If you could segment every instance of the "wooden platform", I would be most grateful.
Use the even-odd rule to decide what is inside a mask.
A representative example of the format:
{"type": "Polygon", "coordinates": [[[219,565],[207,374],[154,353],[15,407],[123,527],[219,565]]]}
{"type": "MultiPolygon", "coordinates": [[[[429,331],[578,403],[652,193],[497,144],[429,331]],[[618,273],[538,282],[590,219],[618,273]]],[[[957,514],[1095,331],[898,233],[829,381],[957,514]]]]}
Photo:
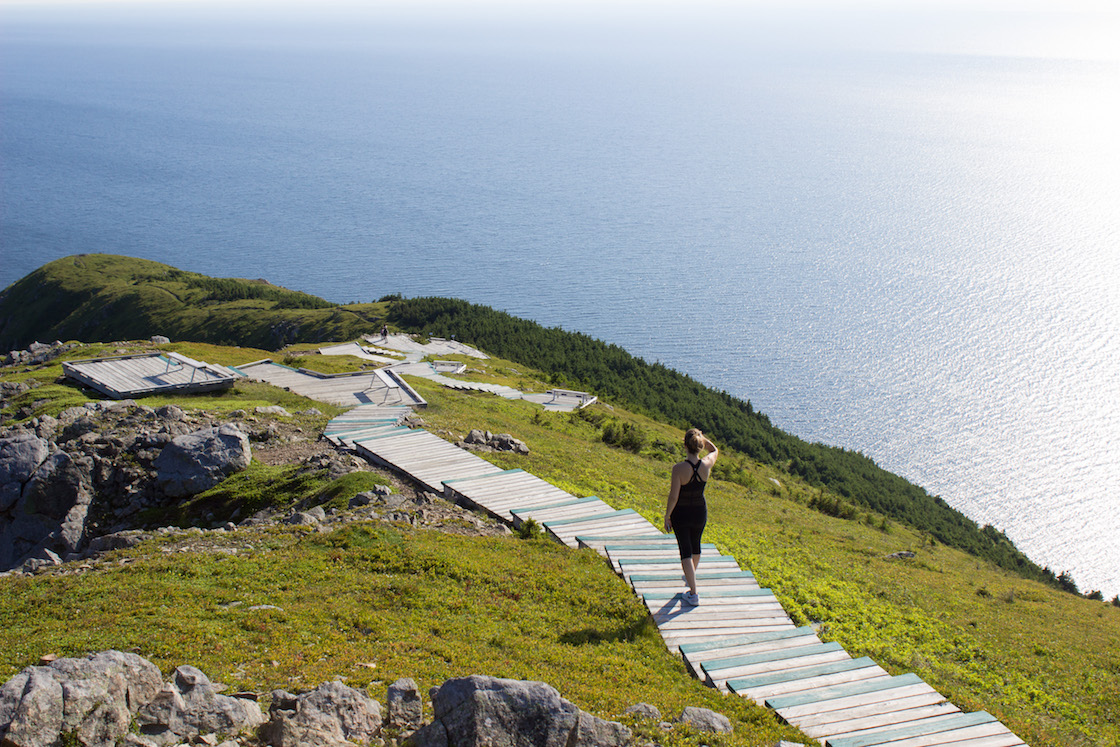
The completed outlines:
{"type": "Polygon", "coordinates": [[[810,627],[796,627],[772,591],[760,587],[754,575],[710,544],[703,545],[697,572],[700,606],[686,606],[681,593],[686,589],[676,542],[632,509],[616,509],[594,496],[576,497],[524,471],[503,470],[425,431],[400,428],[393,410],[366,405],[330,422],[326,437],[352,446],[373,461],[406,473],[434,491],[516,526],[533,519],[554,539],[570,547],[591,548],[601,554],[642,599],[667,646],[681,655],[690,672],[710,685],[768,707],[826,747],[950,747],[1026,747],[1022,741],[988,713],[965,714],[915,675],[892,676],[868,657],[853,658],[836,642],[822,641],[810,627]]]}
{"type": "Polygon", "coordinates": [[[242,376],[232,369],[191,359],[178,354],[146,353],[142,354],[69,361],[63,362],[64,375],[113,399],[141,397],[159,393],[186,393],[211,391],[229,388],[242,376]]]}
{"type": "Polygon", "coordinates": [[[240,366],[239,370],[248,377],[275,385],[309,398],[346,407],[369,405],[406,405],[414,407],[426,407],[426,401],[401,379],[390,373],[379,375],[372,370],[350,374],[326,375],[304,369],[295,369],[266,360],[240,366]],[[392,379],[392,383],[385,382],[386,375],[392,379]]]}

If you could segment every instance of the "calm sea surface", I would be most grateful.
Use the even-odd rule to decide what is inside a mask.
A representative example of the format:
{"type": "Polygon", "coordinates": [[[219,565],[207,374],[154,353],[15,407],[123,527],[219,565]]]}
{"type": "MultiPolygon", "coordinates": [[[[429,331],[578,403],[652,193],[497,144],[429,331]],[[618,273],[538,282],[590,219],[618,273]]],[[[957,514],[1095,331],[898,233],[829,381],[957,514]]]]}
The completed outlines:
{"type": "Polygon", "coordinates": [[[258,277],[340,302],[373,300],[387,293],[455,296],[607,340],[749,400],[779,426],[804,438],[862,451],[983,523],[1002,529],[1038,563],[1071,572],[1081,589],[1120,593],[1120,75],[1116,60],[784,47],[662,31],[642,37],[625,24],[536,35],[488,26],[429,28],[417,19],[263,29],[243,19],[88,23],[50,18],[8,20],[0,32],[0,287],[55,258],[81,252],[126,253],[217,276],[258,277]]]}

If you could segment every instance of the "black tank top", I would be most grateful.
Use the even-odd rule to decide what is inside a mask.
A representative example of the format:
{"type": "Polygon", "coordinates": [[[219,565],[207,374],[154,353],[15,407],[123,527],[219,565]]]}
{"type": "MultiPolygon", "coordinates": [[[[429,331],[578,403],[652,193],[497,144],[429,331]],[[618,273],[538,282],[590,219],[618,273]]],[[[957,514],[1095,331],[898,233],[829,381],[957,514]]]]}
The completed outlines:
{"type": "Polygon", "coordinates": [[[678,495],[678,505],[698,505],[704,503],[704,493],[706,482],[700,478],[698,470],[701,463],[696,463],[686,462],[693,468],[693,474],[689,482],[681,486],[678,495]]]}

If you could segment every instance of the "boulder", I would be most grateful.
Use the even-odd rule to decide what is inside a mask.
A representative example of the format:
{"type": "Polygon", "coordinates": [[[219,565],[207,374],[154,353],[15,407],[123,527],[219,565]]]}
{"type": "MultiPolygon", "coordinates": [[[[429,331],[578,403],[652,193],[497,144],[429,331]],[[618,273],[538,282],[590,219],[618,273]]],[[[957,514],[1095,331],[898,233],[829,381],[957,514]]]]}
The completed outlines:
{"type": "Polygon", "coordinates": [[[162,677],[156,667],[137,655],[116,651],[106,651],[83,658],[58,658],[48,666],[30,667],[14,677],[0,689],[0,736],[5,745],[28,747],[35,745],[58,745],[61,733],[73,733],[85,747],[110,747],[128,732],[133,710],[148,702],[159,689],[162,677]]]}
{"type": "MultiPolygon", "coordinates": [[[[79,551],[86,537],[86,521],[93,496],[91,481],[92,460],[88,457],[53,449],[38,466],[7,511],[0,513],[0,571],[13,568],[32,555],[41,554],[45,548],[63,556],[79,551]]],[[[9,473],[18,477],[25,473],[26,466],[42,452],[39,444],[23,439],[9,453],[18,452],[8,464],[9,473]]],[[[4,502],[10,501],[13,488],[4,488],[4,502]]]]}
{"type": "Polygon", "coordinates": [[[0,439],[0,512],[10,509],[20,497],[23,487],[46,459],[50,452],[49,442],[28,431],[17,431],[13,434],[0,439]]]}
{"type": "Polygon", "coordinates": [[[625,715],[632,715],[636,717],[659,722],[662,720],[662,715],[659,709],[650,704],[644,703],[638,703],[627,708],[623,713],[625,715]]]}
{"type": "Polygon", "coordinates": [[[54,747],[62,728],[63,708],[63,689],[47,667],[29,667],[8,681],[0,690],[0,742],[7,747],[54,747]]]}
{"type": "Polygon", "coordinates": [[[313,691],[297,696],[282,690],[273,691],[270,709],[270,720],[260,731],[261,737],[274,747],[303,747],[310,744],[319,747],[352,747],[356,744],[366,744],[379,733],[382,721],[380,704],[362,692],[336,681],[322,684],[313,691]]]}
{"type": "Polygon", "coordinates": [[[158,744],[169,745],[181,743],[199,735],[216,733],[235,734],[263,724],[266,720],[257,703],[250,700],[221,695],[203,672],[192,666],[181,666],[176,669],[173,681],[164,685],[149,702],[137,711],[136,720],[140,727],[140,733],[158,744]]]}
{"type": "Polygon", "coordinates": [[[719,733],[731,733],[733,730],[729,719],[723,715],[708,709],[690,706],[684,708],[678,720],[679,722],[687,724],[698,730],[719,733]]]}
{"type": "Polygon", "coordinates": [[[630,731],[620,724],[605,721],[586,713],[562,698],[556,690],[545,683],[518,681],[473,675],[469,677],[448,680],[432,693],[434,721],[412,736],[410,741],[417,747],[564,747],[624,745],[630,740],[630,731]]]}
{"type": "Polygon", "coordinates": [[[420,726],[423,718],[423,707],[419,689],[416,682],[411,678],[401,678],[389,686],[387,694],[387,718],[390,726],[406,731],[412,731],[420,726]]]}
{"type": "Polygon", "coordinates": [[[216,485],[230,475],[247,467],[252,459],[248,436],[232,425],[223,425],[217,428],[205,428],[175,438],[163,448],[153,465],[157,472],[157,481],[161,489],[169,496],[182,497],[202,492],[216,485]]]}

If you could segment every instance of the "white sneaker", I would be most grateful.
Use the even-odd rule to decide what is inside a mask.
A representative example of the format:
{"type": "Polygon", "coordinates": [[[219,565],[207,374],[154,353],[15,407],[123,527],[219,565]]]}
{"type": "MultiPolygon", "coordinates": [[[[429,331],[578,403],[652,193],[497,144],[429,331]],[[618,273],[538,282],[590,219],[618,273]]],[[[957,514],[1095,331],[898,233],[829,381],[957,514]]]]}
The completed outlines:
{"type": "Polygon", "coordinates": [[[681,598],[684,604],[690,606],[698,606],[700,603],[698,595],[690,591],[686,591],[681,594],[681,598]]]}

